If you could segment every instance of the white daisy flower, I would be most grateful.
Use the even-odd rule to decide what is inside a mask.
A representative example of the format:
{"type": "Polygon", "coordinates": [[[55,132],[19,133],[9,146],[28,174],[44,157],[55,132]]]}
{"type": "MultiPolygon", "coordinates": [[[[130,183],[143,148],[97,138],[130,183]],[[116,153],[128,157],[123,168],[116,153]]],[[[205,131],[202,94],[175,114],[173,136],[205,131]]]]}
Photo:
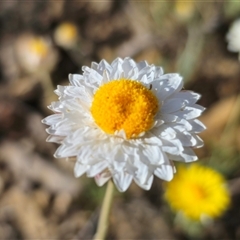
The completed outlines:
{"type": "Polygon", "coordinates": [[[136,63],[130,58],[121,59],[117,58],[110,64],[103,60],[98,64],[93,62],[91,68],[84,66],[82,75],[76,74],[69,74],[70,86],[59,86],[55,92],[59,97],[59,101],[51,104],[49,108],[56,113],[44,119],[43,123],[51,126],[46,130],[50,135],[46,141],[62,144],[55,153],[56,158],[76,157],[75,176],[79,177],[85,173],[90,177],[94,177],[100,187],[111,178],[120,192],[126,191],[133,179],[141,187],[146,190],[150,189],[154,175],[169,182],[173,177],[175,170],[172,160],[187,162],[196,161],[197,157],[192,149],[203,146],[203,142],[196,134],[204,130],[205,126],[197,119],[205,109],[195,103],[201,96],[193,92],[183,90],[183,80],[179,74],[164,74],[162,68],[151,65],[144,61],[136,63]]]}
{"type": "Polygon", "coordinates": [[[234,52],[240,52],[240,19],[238,19],[234,21],[226,37],[226,38],[228,42],[228,50],[234,52]]]}
{"type": "Polygon", "coordinates": [[[53,47],[51,42],[48,38],[31,34],[30,33],[26,33],[21,35],[16,39],[15,46],[14,44],[16,54],[16,58],[19,63],[20,66],[26,71],[31,73],[44,70],[51,71],[54,67],[57,62],[57,53],[55,49],[53,47]]]}

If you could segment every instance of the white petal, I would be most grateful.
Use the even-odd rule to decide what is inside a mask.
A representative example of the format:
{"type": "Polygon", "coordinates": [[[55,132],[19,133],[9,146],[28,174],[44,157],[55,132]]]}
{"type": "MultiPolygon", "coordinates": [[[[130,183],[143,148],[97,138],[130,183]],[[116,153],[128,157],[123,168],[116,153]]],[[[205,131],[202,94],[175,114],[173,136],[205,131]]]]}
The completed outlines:
{"type": "Polygon", "coordinates": [[[118,58],[114,60],[111,65],[112,66],[112,70],[110,74],[110,79],[115,80],[119,79],[123,72],[122,66],[123,60],[120,58],[118,58]]]}
{"type": "Polygon", "coordinates": [[[166,75],[162,75],[159,79],[161,80],[154,81],[150,84],[152,84],[152,88],[156,91],[157,96],[160,101],[164,101],[167,97],[171,96],[173,93],[178,92],[182,89],[183,85],[182,77],[178,74],[164,74],[166,75]]]}
{"type": "Polygon", "coordinates": [[[206,128],[206,127],[203,123],[196,119],[192,120],[189,121],[189,122],[192,126],[193,130],[192,131],[196,132],[194,133],[199,133],[205,130],[206,128]]]}
{"type": "Polygon", "coordinates": [[[95,143],[95,138],[93,137],[97,137],[103,141],[106,136],[102,135],[100,134],[102,134],[99,130],[95,129],[85,128],[81,128],[83,129],[79,129],[66,137],[62,143],[62,144],[57,150],[54,157],[61,158],[73,156],[76,156],[83,161],[85,159],[90,157],[93,148],[96,148],[95,143]]]}
{"type": "Polygon", "coordinates": [[[141,181],[140,182],[138,178],[134,178],[134,180],[136,183],[138,185],[145,190],[149,190],[151,188],[154,177],[152,173],[148,172],[146,178],[144,182],[141,181]]]}
{"type": "Polygon", "coordinates": [[[167,181],[171,181],[174,175],[174,170],[171,164],[164,164],[154,170],[154,174],[159,178],[167,181]]]}
{"type": "Polygon", "coordinates": [[[57,89],[53,91],[55,92],[54,93],[60,97],[64,95],[65,86],[63,86],[57,85],[57,89]]]}
{"type": "Polygon", "coordinates": [[[139,77],[143,83],[144,82],[146,84],[147,84],[151,83],[154,79],[155,71],[154,73],[155,68],[152,64],[151,66],[147,66],[139,71],[139,77]],[[143,77],[144,75],[144,79],[143,77]]]}
{"type": "Polygon", "coordinates": [[[83,76],[79,74],[69,74],[69,80],[71,85],[74,86],[80,87],[82,86],[83,76]]]}
{"type": "Polygon", "coordinates": [[[103,141],[108,138],[107,137],[106,134],[104,134],[100,129],[94,128],[87,127],[79,129],[76,131],[71,135],[70,134],[66,140],[66,141],[72,144],[75,144],[77,141],[78,145],[80,143],[93,143],[97,140],[99,141],[103,141]]]}
{"type": "Polygon", "coordinates": [[[91,68],[95,70],[96,72],[98,69],[99,64],[95,62],[92,62],[91,64],[91,68]]]}
{"type": "Polygon", "coordinates": [[[92,71],[88,71],[90,72],[86,74],[86,73],[83,74],[84,78],[84,79],[86,82],[87,86],[92,86],[92,87],[96,86],[99,87],[101,83],[103,76],[102,78],[102,74],[100,74],[96,71],[92,69],[90,70],[92,71]]]}
{"type": "Polygon", "coordinates": [[[195,154],[193,150],[191,149],[193,148],[189,148],[185,147],[183,153],[182,151],[181,155],[184,159],[184,162],[189,162],[196,161],[198,158],[195,154]]]}
{"type": "Polygon", "coordinates": [[[165,154],[166,153],[163,153],[161,148],[158,146],[147,145],[143,145],[139,152],[142,162],[143,161],[147,164],[155,165],[159,165],[165,162],[167,158],[165,154]]]}
{"type": "Polygon", "coordinates": [[[141,76],[138,77],[141,82],[146,84],[147,85],[148,84],[147,75],[145,74],[143,75],[140,77],[141,76]]]}
{"type": "Polygon", "coordinates": [[[187,91],[185,90],[183,91],[182,91],[175,93],[171,96],[171,98],[175,98],[179,99],[180,98],[186,100],[188,105],[192,105],[196,103],[201,97],[201,95],[197,93],[191,91],[187,91]]]}
{"type": "Polygon", "coordinates": [[[121,130],[117,130],[114,132],[114,136],[116,136],[123,139],[127,139],[125,131],[122,129],[121,130]]]}
{"type": "Polygon", "coordinates": [[[102,84],[108,83],[106,82],[110,81],[110,77],[108,71],[106,70],[103,71],[103,75],[102,84]]]}
{"type": "Polygon", "coordinates": [[[166,154],[170,160],[178,161],[183,162],[185,162],[185,160],[181,155],[177,154],[171,154],[170,152],[166,152],[166,154]]]}
{"type": "Polygon", "coordinates": [[[131,167],[129,163],[128,169],[127,167],[129,173],[133,176],[135,182],[141,187],[146,190],[149,190],[152,184],[153,178],[153,174],[151,170],[147,165],[143,163],[138,159],[139,157],[140,156],[136,156],[134,159],[130,159],[132,165],[131,167]]]}
{"type": "Polygon", "coordinates": [[[81,94],[85,94],[85,91],[83,87],[81,86],[82,87],[70,86],[66,86],[64,89],[64,94],[65,94],[72,98],[79,98],[83,95],[81,94]]]}
{"type": "Polygon", "coordinates": [[[161,75],[162,76],[164,73],[164,71],[162,67],[155,67],[155,73],[154,77],[155,79],[159,79],[161,75]]]}
{"type": "Polygon", "coordinates": [[[125,142],[122,146],[122,150],[123,150],[125,154],[132,156],[137,155],[137,152],[139,147],[137,146],[136,146],[129,144],[125,144],[125,142]]]}
{"type": "Polygon", "coordinates": [[[169,159],[172,160],[183,162],[187,162],[185,163],[196,161],[198,159],[194,152],[192,151],[191,155],[186,156],[186,154],[181,154],[181,155],[179,154],[175,155],[168,153],[166,153],[169,159]]]}
{"type": "Polygon", "coordinates": [[[182,110],[186,107],[188,103],[187,100],[183,99],[172,98],[170,99],[165,100],[161,108],[161,112],[164,114],[165,113],[173,113],[177,111],[182,110]]]}
{"type": "Polygon", "coordinates": [[[185,129],[185,130],[189,131],[193,131],[193,128],[191,124],[186,120],[182,118],[178,118],[176,122],[178,125],[183,125],[185,129]]]}
{"type": "Polygon", "coordinates": [[[134,80],[138,80],[138,69],[139,68],[135,67],[133,68],[129,71],[128,76],[127,78],[130,79],[134,80]]]}
{"type": "Polygon", "coordinates": [[[122,66],[123,60],[124,59],[122,59],[118,57],[118,58],[115,59],[111,64],[112,68],[113,67],[116,65],[117,65],[121,64],[122,66]]]}
{"type": "Polygon", "coordinates": [[[199,117],[205,109],[205,108],[196,104],[195,104],[190,107],[188,106],[184,108],[185,109],[174,113],[176,115],[180,117],[181,118],[186,118],[184,119],[188,120],[199,117]]]}
{"type": "Polygon", "coordinates": [[[167,123],[172,122],[176,122],[176,121],[178,118],[176,115],[164,113],[161,113],[160,117],[158,118],[161,118],[163,121],[167,123]]]}
{"type": "Polygon", "coordinates": [[[128,156],[120,147],[118,148],[114,147],[116,148],[111,152],[113,153],[108,152],[108,154],[111,154],[111,160],[110,164],[111,168],[114,173],[118,173],[124,171],[125,166],[128,158],[128,156]]]}
{"type": "Polygon", "coordinates": [[[61,112],[62,107],[62,103],[58,101],[56,102],[52,102],[51,105],[48,106],[49,109],[54,112],[57,113],[61,112]]]}
{"type": "Polygon", "coordinates": [[[123,192],[127,190],[130,185],[132,181],[132,177],[133,178],[130,174],[122,172],[118,173],[113,175],[113,180],[116,186],[120,192],[123,192]]]}
{"type": "MultiPolygon", "coordinates": [[[[122,160],[123,161],[115,161],[113,160],[111,164],[110,163],[111,169],[114,173],[115,172],[119,173],[120,172],[124,171],[124,170],[126,163],[126,159],[125,161],[123,156],[121,156],[122,160]]],[[[127,157],[126,155],[125,160],[127,157]]]]}
{"type": "Polygon", "coordinates": [[[139,71],[142,71],[140,70],[144,68],[149,65],[148,64],[146,61],[142,61],[136,64],[137,66],[139,71]]]}
{"type": "Polygon", "coordinates": [[[147,131],[142,139],[142,143],[146,144],[155,145],[161,146],[162,144],[162,142],[159,137],[157,137],[152,133],[150,132],[152,131],[148,131],[148,133],[147,131]]]}
{"type": "MultiPolygon", "coordinates": [[[[89,114],[90,111],[89,110],[90,102],[86,101],[82,101],[79,99],[71,99],[67,100],[66,100],[63,102],[64,108],[62,111],[64,113],[64,117],[66,118],[68,117],[67,114],[71,114],[72,111],[74,111],[74,114],[82,114],[81,116],[72,115],[74,116],[72,117],[80,117],[80,120],[83,114],[84,117],[86,110],[89,114]]],[[[69,119],[71,119],[70,117],[69,119]]]]}
{"type": "Polygon", "coordinates": [[[74,173],[75,177],[79,177],[81,176],[87,171],[88,167],[88,166],[81,164],[78,162],[76,162],[75,165],[74,169],[74,173]]]}
{"type": "Polygon", "coordinates": [[[105,161],[101,161],[97,163],[90,166],[87,171],[87,176],[90,177],[94,177],[98,174],[100,173],[108,167],[108,163],[105,161]]]}
{"type": "MultiPolygon", "coordinates": [[[[180,155],[183,150],[184,150],[181,142],[179,139],[171,139],[173,140],[162,139],[163,143],[163,144],[162,148],[165,153],[168,153],[174,155],[180,155]]],[[[174,158],[173,160],[175,160],[174,158]]]]}
{"type": "Polygon", "coordinates": [[[74,123],[69,121],[68,119],[64,119],[62,120],[48,128],[47,130],[46,128],[46,132],[52,135],[66,136],[68,135],[75,130],[74,127],[74,123]]]}
{"type": "Polygon", "coordinates": [[[79,150],[78,149],[76,146],[72,145],[69,145],[63,144],[59,147],[58,148],[54,154],[54,157],[57,158],[63,158],[72,157],[77,155],[79,150]]]}
{"type": "Polygon", "coordinates": [[[105,172],[98,174],[94,177],[95,181],[98,186],[103,186],[107,181],[111,179],[111,175],[110,173],[105,171],[105,172]]]}
{"type": "Polygon", "coordinates": [[[155,120],[153,125],[152,128],[158,127],[162,125],[163,123],[164,125],[164,121],[159,119],[155,120]]]}
{"type": "MultiPolygon", "coordinates": [[[[93,92],[92,92],[94,88],[95,87],[90,85],[88,81],[84,81],[86,80],[86,77],[83,76],[78,74],[69,74],[69,80],[71,84],[71,85],[83,88],[84,87],[86,92],[90,95],[93,95],[93,92]]],[[[56,94],[59,95],[58,92],[55,91],[56,94]]],[[[62,89],[58,89],[58,91],[60,90],[62,89]]],[[[62,88],[65,89],[65,87],[62,88]]]]}
{"type": "MultiPolygon", "coordinates": [[[[88,144],[90,145],[79,146],[77,154],[77,160],[78,162],[86,165],[90,164],[90,161],[92,161],[92,144],[88,144]]],[[[95,159],[94,157],[93,159],[95,159]]]]}
{"type": "Polygon", "coordinates": [[[58,123],[61,119],[62,121],[62,115],[60,114],[55,114],[51,115],[47,117],[42,120],[42,123],[49,125],[55,124],[58,123]]]}
{"type": "Polygon", "coordinates": [[[196,136],[193,132],[192,134],[186,131],[181,132],[177,131],[177,137],[181,142],[184,147],[201,147],[203,146],[203,142],[200,137],[196,136]]]}
{"type": "Polygon", "coordinates": [[[104,70],[108,70],[108,72],[111,72],[112,68],[110,64],[109,66],[109,63],[103,59],[104,60],[101,60],[98,66],[98,70],[99,74],[101,74],[102,75],[104,70]]]}
{"type": "Polygon", "coordinates": [[[235,20],[231,26],[231,27],[226,37],[226,38],[228,41],[228,47],[227,47],[229,51],[238,52],[240,51],[240,45],[239,41],[240,37],[240,30],[239,32],[240,24],[240,19],[236,19],[238,20],[235,20]]]}
{"type": "Polygon", "coordinates": [[[169,124],[167,125],[168,124],[165,124],[161,125],[159,127],[155,127],[151,132],[156,136],[160,137],[162,139],[171,140],[176,138],[176,132],[169,124]]]}
{"type": "Polygon", "coordinates": [[[204,146],[204,142],[203,141],[198,135],[192,134],[192,135],[195,139],[196,141],[196,145],[195,143],[194,148],[199,148],[204,146]]]}
{"type": "Polygon", "coordinates": [[[130,78],[129,76],[132,74],[131,71],[135,66],[136,68],[136,64],[135,61],[130,58],[125,58],[123,62],[122,66],[124,73],[124,77],[126,78],[130,78]]]}
{"type": "Polygon", "coordinates": [[[59,144],[62,143],[62,142],[64,138],[64,137],[61,136],[49,135],[46,140],[46,142],[54,142],[59,144]]]}

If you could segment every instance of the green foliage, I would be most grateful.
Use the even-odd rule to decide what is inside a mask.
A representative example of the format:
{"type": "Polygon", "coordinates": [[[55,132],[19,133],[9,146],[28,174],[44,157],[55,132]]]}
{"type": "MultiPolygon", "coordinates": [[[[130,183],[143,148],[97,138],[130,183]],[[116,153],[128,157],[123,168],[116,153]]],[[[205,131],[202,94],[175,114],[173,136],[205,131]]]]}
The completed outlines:
{"type": "Polygon", "coordinates": [[[233,0],[229,0],[225,2],[225,6],[224,10],[226,17],[239,17],[240,11],[240,1],[233,0]]]}

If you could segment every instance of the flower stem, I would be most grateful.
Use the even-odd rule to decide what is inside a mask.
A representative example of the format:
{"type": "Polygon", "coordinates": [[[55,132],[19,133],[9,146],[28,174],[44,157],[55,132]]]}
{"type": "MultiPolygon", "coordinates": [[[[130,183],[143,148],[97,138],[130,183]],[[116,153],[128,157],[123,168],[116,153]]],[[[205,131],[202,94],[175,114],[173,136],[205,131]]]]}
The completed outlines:
{"type": "Polygon", "coordinates": [[[101,240],[105,239],[106,233],[107,233],[109,216],[110,210],[112,204],[114,189],[114,185],[112,181],[110,180],[109,179],[108,183],[104,198],[101,210],[100,215],[98,222],[97,231],[93,239],[96,240],[101,240]]]}

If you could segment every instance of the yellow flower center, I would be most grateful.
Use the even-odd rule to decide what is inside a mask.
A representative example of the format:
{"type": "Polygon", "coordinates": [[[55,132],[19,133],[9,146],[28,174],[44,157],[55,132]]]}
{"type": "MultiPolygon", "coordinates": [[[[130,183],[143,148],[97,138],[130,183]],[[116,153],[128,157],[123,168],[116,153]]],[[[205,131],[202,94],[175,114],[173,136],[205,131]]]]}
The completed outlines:
{"type": "Polygon", "coordinates": [[[150,90],[140,83],[136,81],[125,79],[111,81],[101,86],[96,92],[92,103],[91,110],[92,115],[97,125],[104,131],[109,134],[113,134],[115,131],[124,130],[127,138],[132,138],[136,137],[143,132],[145,132],[151,128],[154,122],[154,117],[157,112],[159,107],[158,100],[151,90],[150,90]]]}
{"type": "Polygon", "coordinates": [[[193,201],[199,201],[203,200],[207,198],[207,194],[206,189],[205,189],[201,186],[197,184],[190,184],[189,187],[189,191],[191,192],[190,194],[191,196],[193,201]]]}
{"type": "Polygon", "coordinates": [[[48,49],[47,45],[44,41],[43,39],[36,37],[37,38],[33,38],[30,43],[30,48],[32,51],[34,53],[41,56],[45,56],[47,53],[48,49]]]}
{"type": "Polygon", "coordinates": [[[75,43],[77,39],[78,35],[78,31],[76,26],[73,24],[69,22],[64,22],[66,23],[63,23],[59,26],[58,27],[55,32],[54,37],[58,44],[63,45],[71,45],[75,43]]]}

